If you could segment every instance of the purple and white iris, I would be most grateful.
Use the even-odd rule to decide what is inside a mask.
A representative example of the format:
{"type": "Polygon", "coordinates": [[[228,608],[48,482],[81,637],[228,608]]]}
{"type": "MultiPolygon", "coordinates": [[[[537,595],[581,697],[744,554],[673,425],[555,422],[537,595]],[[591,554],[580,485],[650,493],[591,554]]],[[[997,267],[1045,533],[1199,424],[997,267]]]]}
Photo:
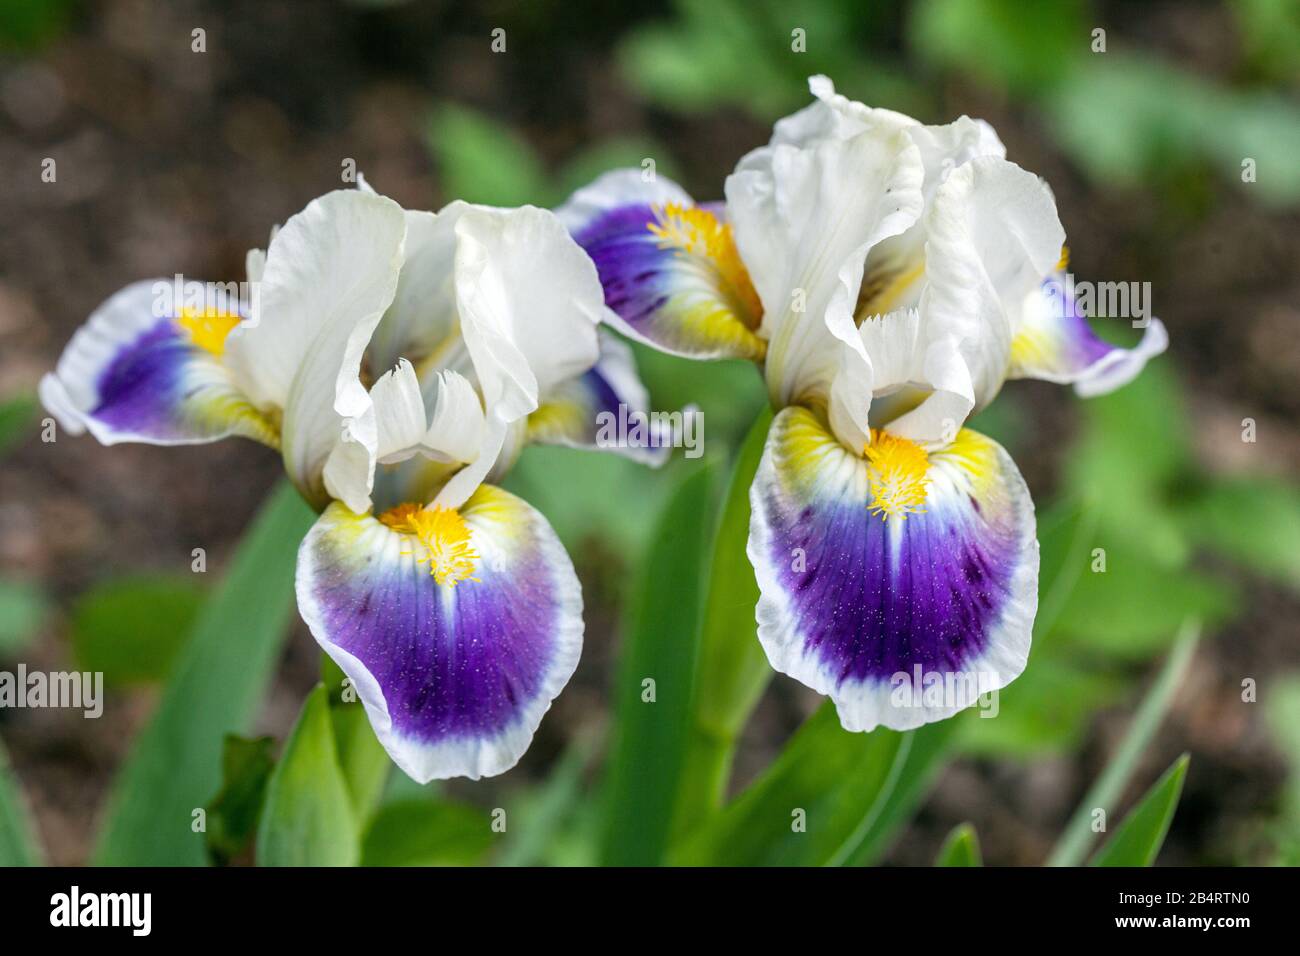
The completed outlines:
{"type": "Polygon", "coordinates": [[[847,730],[906,729],[949,716],[1016,678],[1026,665],[1037,602],[1038,555],[1033,502],[1014,462],[996,442],[962,425],[992,400],[1007,379],[1031,377],[1073,384],[1081,394],[1097,394],[1125,384],[1168,342],[1157,320],[1132,351],[1105,344],[1060,293],[1065,235],[1044,182],[1009,161],[992,127],[965,117],[941,127],[847,100],[823,77],[812,78],[813,104],[777,122],[770,142],[744,156],[725,184],[726,205],[697,205],[676,185],[629,170],[607,174],[574,195],[558,214],[595,262],[605,291],[608,322],[628,335],[672,353],[697,358],[744,357],[760,362],[776,414],[752,489],[748,554],[759,584],[758,635],[773,667],[832,698],[847,730]]]}
{"type": "MultiPolygon", "coordinates": [[[[594,266],[553,213],[531,207],[504,210],[455,202],[438,213],[408,211],[365,188],[321,196],[276,231],[266,252],[250,252],[247,273],[257,293],[244,302],[219,285],[204,285],[193,304],[159,300],[165,280],[130,285],[97,309],[41,384],[42,401],[70,433],[92,432],[101,442],[196,443],[244,434],[281,451],[289,477],[321,515],[300,547],[297,576],[298,605],[315,638],[353,681],[378,737],[397,764],[416,780],[499,774],[519,761],[544,714],[578,665],[583,633],[581,590],[570,560],[548,522],[526,502],[494,485],[529,441],[595,448],[597,412],[625,407],[649,410],[627,347],[599,329],[604,297],[594,266]]],[[[655,462],[647,450],[626,448],[625,454],[655,462]]]]}

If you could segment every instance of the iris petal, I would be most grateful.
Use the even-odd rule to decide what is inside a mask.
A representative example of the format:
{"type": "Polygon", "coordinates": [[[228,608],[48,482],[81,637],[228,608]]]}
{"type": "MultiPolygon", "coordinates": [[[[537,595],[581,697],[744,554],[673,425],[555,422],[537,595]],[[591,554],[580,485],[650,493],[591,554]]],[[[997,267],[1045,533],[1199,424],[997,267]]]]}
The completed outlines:
{"type": "Polygon", "coordinates": [[[695,358],[763,358],[765,344],[755,333],[761,308],[735,246],[731,230],[720,207],[695,205],[682,190],[660,177],[654,182],[644,183],[638,170],[622,170],[607,174],[573,197],[558,213],[596,265],[604,291],[612,325],[632,337],[670,353],[695,358]]]}
{"type": "Polygon", "coordinates": [[[602,332],[600,339],[601,358],[590,370],[555,389],[528,419],[527,436],[529,441],[586,449],[611,450],[637,461],[656,467],[665,463],[671,451],[672,434],[662,428],[651,428],[648,392],[639,379],[631,348],[611,334],[602,332]],[[617,424],[620,420],[645,422],[644,441],[610,445],[602,440],[603,423],[617,424]]]}
{"type": "Polygon", "coordinates": [[[241,319],[241,306],[218,295],[215,287],[206,287],[206,305],[192,309],[168,309],[161,315],[157,307],[158,289],[170,284],[163,280],[145,280],[122,289],[99,307],[66,347],[55,372],[44,377],[39,390],[43,402],[67,431],[77,435],[88,429],[104,444],[132,441],[163,445],[206,443],[232,435],[248,436],[273,447],[278,446],[278,429],[254,407],[235,384],[223,360],[225,337],[241,319]]]}
{"type": "MultiPolygon", "coordinates": [[[[983,435],[964,429],[948,448],[929,453],[924,502],[887,517],[881,514],[882,477],[869,463],[844,448],[815,414],[798,406],[784,409],[774,421],[751,494],[752,516],[748,551],[760,586],[759,637],[774,667],[833,699],[845,729],[864,732],[880,725],[904,730],[947,717],[1014,679],[1024,669],[1037,602],[1038,549],[1032,501],[1017,468],[1003,449],[983,435]]],[[[902,457],[913,466],[923,459],[902,457]]]]}
{"type": "Polygon", "coordinates": [[[523,755],[543,715],[575,670],[582,644],[581,591],[570,561],[546,520],[522,499],[485,484],[457,512],[469,537],[451,542],[437,554],[413,533],[404,533],[369,515],[357,515],[336,501],[325,511],[300,548],[297,578],[298,606],[316,639],[353,681],[378,737],[396,763],[418,782],[462,776],[475,779],[505,772],[523,755]]]}
{"type": "Polygon", "coordinates": [[[1168,346],[1168,334],[1159,319],[1150,319],[1141,341],[1132,350],[1116,346],[1098,337],[1092,330],[1066,285],[1063,274],[1057,273],[1044,280],[1041,296],[1035,296],[1025,310],[1023,323],[1011,343],[1011,365],[1008,378],[1034,378],[1073,385],[1080,395],[1091,396],[1106,393],[1126,384],[1139,374],[1148,360],[1162,353],[1168,346]]]}

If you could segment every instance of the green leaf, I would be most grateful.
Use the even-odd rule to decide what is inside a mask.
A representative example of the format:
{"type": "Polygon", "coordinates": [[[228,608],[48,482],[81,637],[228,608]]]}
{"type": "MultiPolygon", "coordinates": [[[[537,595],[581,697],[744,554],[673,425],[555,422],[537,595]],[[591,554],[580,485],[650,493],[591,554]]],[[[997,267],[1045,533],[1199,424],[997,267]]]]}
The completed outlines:
{"type": "Polygon", "coordinates": [[[978,867],[983,865],[978,839],[973,826],[968,823],[963,823],[954,828],[946,838],[937,857],[935,865],[942,867],[978,867]]]}
{"type": "Polygon", "coordinates": [[[35,423],[39,405],[35,396],[28,394],[20,394],[0,401],[0,455],[6,453],[20,441],[35,423]]]}
{"type": "Polygon", "coordinates": [[[798,731],[771,766],[733,802],[692,832],[674,850],[671,859],[675,864],[729,866],[782,865],[822,865],[853,852],[866,831],[864,827],[879,797],[896,783],[895,761],[908,745],[908,736],[883,729],[867,734],[849,733],[842,728],[833,704],[828,700],[798,731]]]}
{"type": "Polygon", "coordinates": [[[206,844],[213,863],[227,865],[250,849],[261,815],[267,788],[275,763],[272,753],[274,739],[268,736],[250,739],[231,734],[226,737],[222,757],[223,783],[220,791],[207,808],[206,844]]]}
{"type": "Polygon", "coordinates": [[[529,203],[546,206],[555,198],[549,191],[549,183],[539,159],[530,144],[509,127],[469,107],[447,104],[437,111],[430,125],[428,141],[439,168],[444,195],[471,202],[502,206],[513,206],[529,203]]]}
{"type": "Polygon", "coordinates": [[[48,602],[42,590],[35,585],[16,580],[0,579],[0,659],[17,655],[27,647],[37,634],[48,612],[48,602]]]}
{"type": "Polygon", "coordinates": [[[203,609],[188,640],[175,661],[155,713],[137,740],[110,793],[104,827],[94,860],[101,865],[198,865],[206,861],[202,835],[192,830],[192,816],[220,787],[220,757],[225,734],[247,732],[279,657],[294,605],[293,583],[298,545],[315,516],[286,481],[268,499],[240,546],[221,585],[203,609]]]}
{"type": "Polygon", "coordinates": [[[97,585],[76,598],[71,611],[71,639],[79,667],[89,671],[103,671],[107,684],[119,686],[160,680],[165,677],[185,641],[202,607],[204,590],[192,576],[137,576],[112,580],[97,585]]]}
{"type": "Polygon", "coordinates": [[[383,796],[394,764],[375,734],[352,682],[328,655],[321,654],[321,679],[329,692],[331,715],[339,759],[359,823],[363,830],[383,796]]]}
{"type": "Polygon", "coordinates": [[[391,760],[374,733],[363,706],[359,701],[331,703],[330,712],[339,760],[358,821],[363,823],[371,817],[382,796],[393,765],[391,760]]]}
{"type": "Polygon", "coordinates": [[[1121,744],[1103,772],[1094,783],[1067,824],[1047,861],[1048,866],[1077,866],[1083,861],[1093,841],[1092,823],[1094,810],[1100,808],[1109,812],[1121,795],[1138,762],[1155,735],[1187,668],[1199,639],[1200,625],[1190,620],[1183,627],[1178,639],[1165,664],[1139,708],[1121,744]]]}
{"type": "Polygon", "coordinates": [[[368,866],[466,866],[480,864],[492,845],[494,837],[488,816],[477,808],[441,800],[407,800],[386,805],[380,809],[365,836],[362,863],[368,866]]]}
{"type": "Polygon", "coordinates": [[[0,867],[35,866],[41,862],[33,823],[4,749],[0,744],[0,867]]]}
{"type": "Polygon", "coordinates": [[[512,824],[507,832],[507,843],[496,860],[498,866],[532,866],[543,862],[552,844],[559,840],[564,826],[584,802],[582,790],[582,777],[595,749],[589,741],[579,738],[569,745],[561,759],[549,770],[546,781],[524,793],[521,808],[512,815],[512,824]]]}
{"type": "Polygon", "coordinates": [[[882,798],[863,818],[857,830],[845,844],[836,862],[857,866],[873,865],[886,853],[904,824],[910,820],[928,793],[951,752],[952,744],[962,720],[971,718],[951,718],[924,726],[908,733],[911,742],[891,771],[892,783],[884,792],[882,798]]]}
{"type": "Polygon", "coordinates": [[[1185,753],[1174,763],[1123,820],[1119,827],[1090,861],[1090,865],[1111,867],[1128,866],[1146,867],[1152,865],[1165,839],[1177,806],[1190,757],[1185,753]]]}
{"type": "Polygon", "coordinates": [[[1197,494],[1182,510],[1180,517],[1187,534],[1200,546],[1219,553],[1251,569],[1269,576],[1300,592],[1300,488],[1282,481],[1260,477],[1217,480],[1197,494]]]}
{"type": "Polygon", "coordinates": [[[266,798],[256,838],[256,859],[260,866],[355,866],[360,856],[359,832],[351,798],[338,761],[328,703],[328,694],[324,685],[319,685],[309,694],[267,786],[266,798]]]}
{"type": "Polygon", "coordinates": [[[750,518],[749,490],[761,458],[773,414],[765,407],[753,424],[735,460],[721,515],[714,532],[700,642],[699,665],[691,707],[692,723],[676,806],[673,831],[677,836],[687,832],[721,805],[728,785],[734,752],[740,733],[773,673],[757,638],[755,612],[759,591],[746,551],[750,518]]]}
{"type": "Polygon", "coordinates": [[[632,601],[616,689],[616,718],[605,790],[606,822],[601,858],[608,865],[654,865],[663,859],[689,731],[692,691],[698,648],[705,530],[712,505],[712,469],[696,467],[683,478],[663,512],[632,601]]]}

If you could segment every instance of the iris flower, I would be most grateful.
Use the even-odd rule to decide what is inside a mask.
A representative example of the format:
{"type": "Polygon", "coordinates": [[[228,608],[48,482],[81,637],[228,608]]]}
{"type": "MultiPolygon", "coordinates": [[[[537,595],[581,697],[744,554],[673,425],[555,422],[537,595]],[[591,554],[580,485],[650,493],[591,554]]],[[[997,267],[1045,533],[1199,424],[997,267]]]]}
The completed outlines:
{"type": "MultiPolygon", "coordinates": [[[[526,502],[494,485],[530,440],[594,448],[596,413],[623,404],[643,411],[647,402],[626,346],[598,332],[603,295],[593,266],[552,213],[530,207],[508,210],[454,203],[438,213],[409,211],[367,190],[333,192],[310,203],[274,234],[267,251],[249,253],[250,302],[217,285],[201,286],[192,303],[159,299],[167,281],[133,283],[97,309],[41,384],[42,401],[71,434],[88,430],[103,443],[194,444],[242,434],[281,451],[289,478],[321,515],[300,547],[297,575],[298,607],[316,639],[352,680],[379,739],[397,764],[416,780],[499,774],[518,762],[544,714],[576,668],[583,638],[582,597],[572,564],[547,520],[526,502]]],[[[633,457],[649,459],[649,450],[625,449],[633,457]]]]}
{"type": "Polygon", "coordinates": [[[1000,445],[962,423],[993,400],[1007,379],[1036,378],[1072,384],[1080,394],[1099,394],[1129,381],[1168,341],[1155,319],[1135,349],[1120,349],[1098,338],[1064,293],[1064,235],[1052,195],[1042,180],[1005,159],[1005,150],[990,125],[964,117],[940,127],[845,99],[824,76],[812,78],[813,104],[777,122],[769,143],[745,155],[725,183],[726,204],[697,204],[673,182],[632,171],[611,172],[576,193],[558,213],[596,264],[605,291],[608,321],[627,335],[671,353],[696,358],[744,357],[760,362],[775,415],[750,495],[752,514],[747,550],[759,585],[758,636],[773,667],[831,698],[846,730],[907,729],[947,717],[1016,678],[1025,667],[1037,602],[1038,554],[1033,503],[1016,465],[1000,445]]]}

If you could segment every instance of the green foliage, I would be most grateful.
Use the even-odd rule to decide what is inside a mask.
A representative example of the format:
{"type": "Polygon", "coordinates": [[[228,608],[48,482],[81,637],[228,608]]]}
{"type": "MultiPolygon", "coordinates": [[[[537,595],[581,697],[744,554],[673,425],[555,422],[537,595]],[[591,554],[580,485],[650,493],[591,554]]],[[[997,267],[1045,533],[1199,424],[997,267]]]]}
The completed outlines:
{"type": "Polygon", "coordinates": [[[1046,99],[1045,106],[1061,144],[1096,180],[1133,189],[1153,181],[1169,180],[1172,172],[1210,166],[1222,180],[1238,184],[1247,195],[1270,204],[1290,206],[1300,200],[1300,171],[1291,159],[1300,147],[1300,109],[1282,96],[1265,92],[1229,90],[1170,65],[1125,52],[1110,52],[1084,63],[1046,99]],[[1246,185],[1242,180],[1242,161],[1246,156],[1256,161],[1256,180],[1246,185]]]}
{"type": "Polygon", "coordinates": [[[1102,774],[1093,784],[1071,818],[1047,861],[1050,866],[1074,866],[1082,862],[1093,840],[1092,822],[1094,810],[1101,808],[1109,815],[1154,737],[1172,701],[1173,696],[1182,680],[1199,638],[1199,624],[1189,623],[1184,627],[1174,648],[1131,722],[1128,732],[1102,774]]]}
{"type": "Polygon", "coordinates": [[[462,804],[439,800],[409,800],[389,804],[380,809],[365,835],[361,863],[368,866],[463,866],[480,864],[494,841],[488,815],[484,811],[462,804]]]}
{"type": "Polygon", "coordinates": [[[0,660],[11,658],[22,652],[36,636],[48,613],[48,601],[40,587],[25,582],[0,578],[0,660]]]}
{"type": "Polygon", "coordinates": [[[978,839],[973,826],[968,823],[963,823],[954,828],[945,839],[934,865],[944,867],[978,867],[983,865],[978,839]]]}
{"type": "Polygon", "coordinates": [[[39,407],[36,397],[29,394],[19,394],[0,401],[0,455],[5,454],[25,437],[35,422],[39,407]]]}
{"type": "Polygon", "coordinates": [[[650,23],[633,31],[618,50],[620,70],[644,98],[680,112],[696,112],[725,105],[742,108],[759,120],[768,121],[807,103],[807,77],[815,72],[833,75],[840,90],[906,111],[920,111],[926,100],[900,65],[878,52],[864,56],[864,46],[888,26],[893,15],[885,6],[823,0],[675,0],[676,20],[650,23]],[[794,28],[802,30],[803,51],[796,52],[794,28]]]}
{"type": "Polygon", "coordinates": [[[71,613],[71,637],[78,664],[83,670],[104,672],[106,684],[119,686],[163,680],[183,645],[203,604],[204,590],[193,576],[139,575],[106,581],[85,592],[74,602],[71,613]]]}
{"type": "Polygon", "coordinates": [[[1241,35],[1243,50],[1250,65],[1265,78],[1278,81],[1288,81],[1300,72],[1300,7],[1291,0],[1231,0],[1230,4],[1241,35]]]}
{"type": "Polygon", "coordinates": [[[872,807],[841,850],[839,858],[831,861],[857,866],[873,865],[888,851],[902,827],[913,815],[928,793],[938,774],[952,754],[952,745],[960,724],[958,718],[926,725],[909,733],[910,743],[890,772],[892,780],[883,800],[872,807]]]}
{"type": "Polygon", "coordinates": [[[1189,761],[1188,755],[1184,754],[1160,778],[1129,813],[1109,839],[1090,861],[1090,865],[1111,867],[1122,866],[1149,866],[1153,864],[1166,836],[1179,800],[1189,761]]]}
{"type": "Polygon", "coordinates": [[[737,798],[690,833],[674,848],[670,861],[686,865],[861,865],[873,861],[885,850],[896,827],[907,819],[932,780],[951,733],[951,722],[936,723],[906,734],[880,729],[868,734],[845,732],[832,703],[827,701],[801,728],[765,772],[737,798]]]}
{"type": "MultiPolygon", "coordinates": [[[[566,846],[573,846],[572,824],[583,806],[593,806],[583,788],[583,775],[596,750],[588,739],[579,737],[566,751],[549,772],[545,781],[535,787],[521,789],[516,802],[519,806],[511,812],[512,826],[508,829],[505,844],[493,862],[500,866],[529,866],[566,860],[566,846]]],[[[582,864],[594,864],[594,859],[582,859],[582,864]]]]}
{"type": "Polygon", "coordinates": [[[824,865],[837,856],[890,784],[891,770],[908,740],[906,735],[885,731],[857,735],[843,730],[833,704],[828,701],[808,719],[769,768],[734,801],[687,836],[675,850],[671,861],[678,864],[737,866],[770,865],[824,865]]]}
{"type": "Polygon", "coordinates": [[[1199,547],[1216,552],[1250,569],[1274,579],[1296,591],[1300,591],[1300,489],[1276,479],[1244,476],[1211,481],[1183,506],[1179,515],[1184,531],[1199,547]]]}
{"type": "Polygon", "coordinates": [[[695,468],[682,479],[665,509],[643,564],[643,574],[633,598],[615,694],[615,725],[605,792],[607,807],[602,862],[612,865],[653,865],[662,859],[691,727],[692,688],[697,661],[706,528],[711,504],[711,468],[695,468]]]}
{"type": "Polygon", "coordinates": [[[1083,5],[1077,0],[1062,0],[1047,4],[1025,3],[1014,0],[923,0],[913,4],[909,21],[909,43],[924,61],[971,75],[989,85],[1005,87],[1020,95],[1032,95],[1061,81],[1073,63],[1089,52],[1090,34],[1083,15],[1083,5]]]}
{"type": "Polygon", "coordinates": [[[1190,547],[1176,519],[1173,506],[1175,486],[1192,468],[1184,401],[1172,372],[1165,363],[1157,362],[1147,367],[1135,381],[1111,394],[1091,399],[1081,405],[1083,420],[1080,436],[1066,454],[1064,482],[1067,496],[1096,507],[1100,532],[1114,541],[1126,540],[1169,567],[1186,561],[1190,547]]]}
{"type": "Polygon", "coordinates": [[[437,162],[445,195],[470,202],[504,206],[514,206],[528,203],[539,204],[546,189],[546,178],[540,162],[526,140],[512,129],[469,108],[447,104],[443,106],[432,119],[429,134],[429,145],[437,162]]]}
{"type": "Polygon", "coordinates": [[[1236,595],[1227,584],[1185,568],[1162,565],[1122,539],[1111,540],[1105,533],[1093,539],[1093,548],[1105,548],[1105,572],[1092,570],[1093,562],[1102,559],[1088,554],[1089,569],[1080,574],[1056,624],[1057,632],[1074,646],[1102,654],[1111,661],[1145,660],[1166,649],[1182,621],[1189,615],[1214,626],[1236,611],[1236,595]]]}
{"type": "Polygon", "coordinates": [[[699,652],[699,668],[691,706],[692,724],[675,812],[674,833],[686,832],[720,805],[725,797],[736,740],[773,673],[757,638],[755,611],[759,590],[746,554],[750,517],[749,491],[761,457],[773,414],[764,407],[736,456],[719,522],[713,534],[699,652]]]}
{"type": "Polygon", "coordinates": [[[171,672],[154,715],[135,743],[113,786],[95,860],[103,865],[192,865],[206,862],[202,836],[191,829],[192,812],[203,805],[220,786],[220,755],[226,734],[244,732],[261,700],[287,632],[294,599],[293,582],[298,545],[315,517],[286,481],[271,495],[244,539],[219,588],[204,607],[171,672]]]}
{"type": "Polygon", "coordinates": [[[362,823],[369,820],[379,803],[393,765],[387,753],[376,737],[362,704],[358,700],[348,703],[330,701],[330,716],[339,764],[351,799],[357,820],[362,823]]]}
{"type": "Polygon", "coordinates": [[[1274,742],[1286,761],[1288,768],[1287,780],[1281,795],[1281,804],[1277,818],[1270,827],[1272,837],[1277,846],[1275,863],[1287,866],[1300,866],[1300,675],[1292,673],[1269,681],[1264,702],[1266,717],[1274,742]]]}
{"type": "Polygon", "coordinates": [[[322,655],[322,669],[321,678],[329,693],[331,722],[339,760],[358,821],[363,825],[372,815],[383,795],[393,764],[373,731],[364,707],[350,681],[327,655],[322,655]]]}
{"type": "Polygon", "coordinates": [[[307,698],[283,752],[267,784],[266,795],[256,839],[256,859],[261,866],[348,866],[357,864],[361,852],[357,821],[335,746],[327,692],[324,685],[318,685],[307,698]]]}
{"type": "Polygon", "coordinates": [[[456,104],[443,104],[434,114],[428,130],[427,144],[439,169],[443,191],[447,197],[492,205],[511,206],[529,204],[544,207],[559,205],[572,191],[588,184],[603,172],[619,168],[639,168],[646,157],[654,160],[656,173],[672,178],[675,173],[674,161],[662,145],[643,137],[611,138],[575,154],[551,176],[541,157],[526,138],[509,125],[472,108],[456,104]]]}
{"type": "Polygon", "coordinates": [[[66,30],[71,18],[75,0],[6,0],[0,7],[0,49],[23,51],[37,50],[56,38],[66,30]]]}
{"type": "Polygon", "coordinates": [[[222,757],[222,787],[207,808],[206,846],[213,863],[226,866],[250,849],[260,821],[267,788],[275,763],[272,753],[274,742],[272,737],[246,738],[231,734],[226,737],[222,757]]]}
{"type": "Polygon", "coordinates": [[[40,864],[41,859],[31,818],[3,746],[0,746],[0,867],[33,866],[40,864]]]}

